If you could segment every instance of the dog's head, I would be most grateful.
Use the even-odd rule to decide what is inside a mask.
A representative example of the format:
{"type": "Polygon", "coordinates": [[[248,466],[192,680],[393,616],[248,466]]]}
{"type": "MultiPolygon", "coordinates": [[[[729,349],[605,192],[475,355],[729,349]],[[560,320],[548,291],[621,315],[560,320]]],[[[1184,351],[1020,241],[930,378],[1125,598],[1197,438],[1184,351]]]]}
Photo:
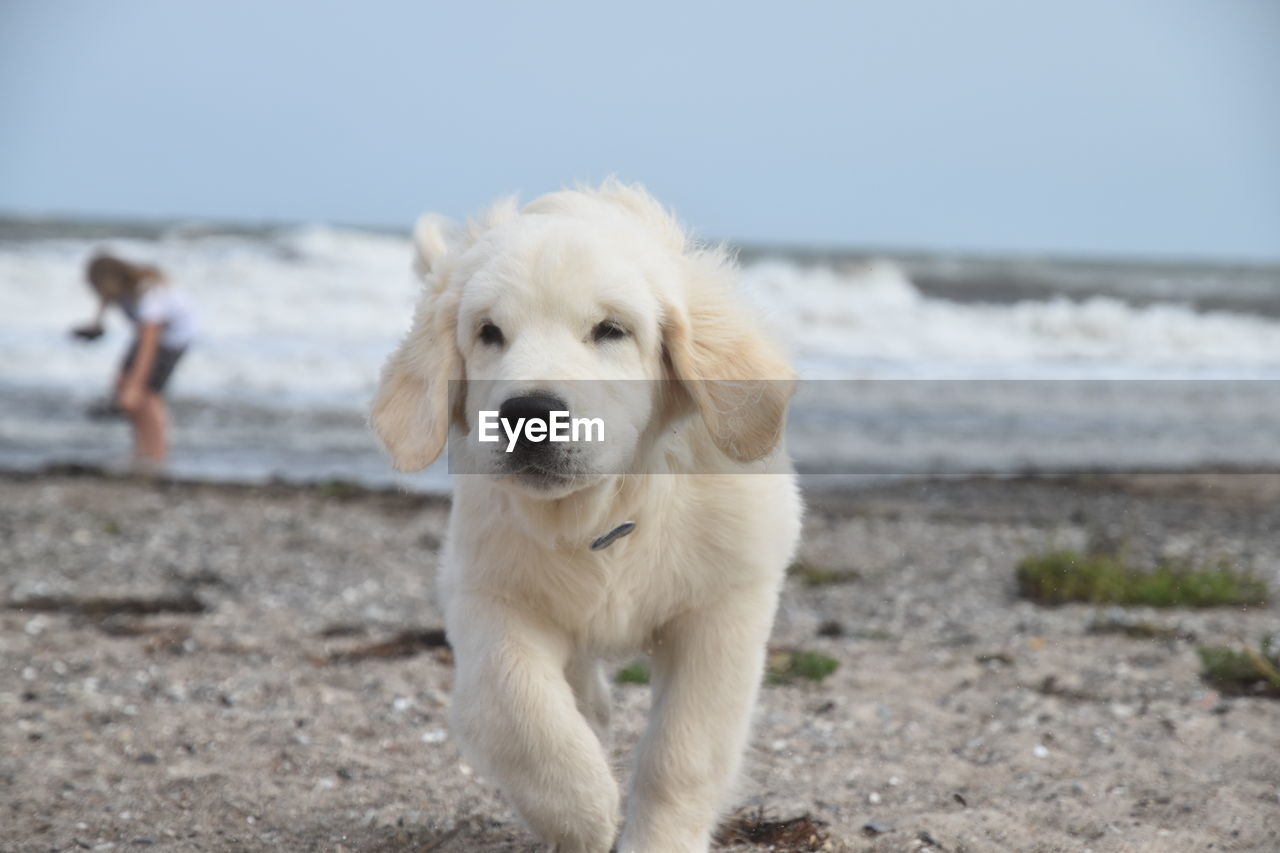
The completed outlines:
{"type": "Polygon", "coordinates": [[[731,459],[746,462],[768,455],[780,440],[793,375],[785,359],[735,300],[733,267],[722,250],[693,247],[673,219],[641,189],[610,182],[598,189],[565,191],[544,196],[519,209],[510,201],[497,204],[483,219],[456,233],[439,218],[424,217],[415,228],[416,268],[425,286],[410,331],[386,363],[372,407],[371,423],[400,471],[420,470],[443,450],[452,425],[474,453],[467,472],[488,473],[529,494],[548,498],[566,495],[611,474],[633,471],[638,455],[652,448],[672,421],[697,410],[719,449],[731,459]],[[578,419],[586,437],[604,440],[540,441],[526,430],[511,435],[512,426],[561,416],[567,434],[578,419]],[[497,441],[477,442],[486,421],[497,441]],[[601,422],[603,436],[592,434],[594,420],[601,422]]]}

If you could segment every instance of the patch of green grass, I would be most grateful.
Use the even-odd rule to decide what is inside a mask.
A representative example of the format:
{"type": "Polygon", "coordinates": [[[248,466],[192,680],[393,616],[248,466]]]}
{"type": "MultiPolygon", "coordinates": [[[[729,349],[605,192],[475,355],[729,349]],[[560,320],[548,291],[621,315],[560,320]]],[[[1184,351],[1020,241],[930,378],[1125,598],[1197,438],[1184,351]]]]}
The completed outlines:
{"type": "Polygon", "coordinates": [[[771,685],[784,685],[802,679],[820,682],[833,673],[839,666],[838,661],[822,653],[801,649],[776,649],[770,651],[766,669],[765,682],[771,685]]]}
{"type": "Polygon", "coordinates": [[[1224,563],[1202,567],[1166,563],[1148,571],[1136,569],[1115,556],[1062,550],[1025,558],[1018,565],[1016,574],[1019,595],[1043,605],[1056,605],[1074,602],[1165,607],[1204,607],[1262,605],[1268,603],[1269,591],[1264,581],[1248,573],[1236,571],[1224,563]]]}
{"type": "Polygon", "coordinates": [[[619,669],[615,676],[615,681],[619,684],[647,685],[650,680],[650,669],[648,663],[643,660],[637,660],[619,669]]]}
{"type": "Polygon", "coordinates": [[[313,487],[315,493],[325,499],[348,500],[365,494],[368,490],[353,482],[338,478],[317,482],[313,487]]]}
{"type": "Polygon", "coordinates": [[[804,585],[813,587],[837,584],[850,583],[861,579],[861,574],[854,569],[837,569],[809,562],[797,561],[789,568],[788,573],[792,576],[798,578],[804,585]]]}
{"type": "Polygon", "coordinates": [[[1247,647],[1206,646],[1198,649],[1202,665],[1201,677],[1223,691],[1242,695],[1265,696],[1280,698],[1280,648],[1274,648],[1273,636],[1264,637],[1258,649],[1247,647]]]}
{"type": "Polygon", "coordinates": [[[1179,640],[1192,641],[1196,638],[1193,633],[1176,626],[1136,617],[1129,612],[1117,607],[1112,607],[1103,612],[1095,613],[1087,628],[1087,633],[1095,635],[1116,635],[1136,639],[1172,641],[1179,640]]]}
{"type": "Polygon", "coordinates": [[[1014,666],[1016,662],[1013,656],[1005,652],[995,652],[980,654],[975,656],[975,662],[985,665],[988,664],[999,664],[1005,666],[1014,666]]]}
{"type": "MultiPolygon", "coordinates": [[[[765,682],[770,685],[786,685],[802,679],[818,682],[822,681],[838,668],[838,661],[821,653],[802,649],[771,649],[766,667],[765,682]]],[[[638,659],[619,669],[614,676],[615,683],[625,685],[645,685],[650,683],[650,667],[646,660],[638,659]]]]}

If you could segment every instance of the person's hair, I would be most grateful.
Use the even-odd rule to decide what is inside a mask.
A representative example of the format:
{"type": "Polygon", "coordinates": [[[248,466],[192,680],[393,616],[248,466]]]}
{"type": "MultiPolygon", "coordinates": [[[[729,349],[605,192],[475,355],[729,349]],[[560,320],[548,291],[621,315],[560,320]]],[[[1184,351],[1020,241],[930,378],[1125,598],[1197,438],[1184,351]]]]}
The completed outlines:
{"type": "Polygon", "coordinates": [[[88,265],[86,275],[91,286],[105,301],[114,302],[136,299],[152,285],[164,280],[164,274],[159,268],[151,265],[131,263],[105,253],[99,253],[93,257],[88,265]]]}

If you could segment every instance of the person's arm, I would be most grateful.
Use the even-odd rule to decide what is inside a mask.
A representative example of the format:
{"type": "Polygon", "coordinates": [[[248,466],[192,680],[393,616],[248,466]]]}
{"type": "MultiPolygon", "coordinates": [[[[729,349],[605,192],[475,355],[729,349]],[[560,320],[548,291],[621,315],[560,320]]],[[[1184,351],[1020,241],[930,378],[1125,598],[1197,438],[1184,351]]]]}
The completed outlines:
{"type": "Polygon", "coordinates": [[[160,323],[144,323],[139,326],[137,348],[130,369],[122,378],[117,400],[118,406],[126,411],[130,411],[140,405],[146,390],[146,381],[150,374],[156,358],[159,343],[160,323]]]}
{"type": "Polygon", "coordinates": [[[93,320],[86,324],[73,328],[72,332],[75,337],[88,341],[97,340],[103,333],[103,323],[106,311],[108,306],[106,300],[99,298],[97,308],[93,320]]]}

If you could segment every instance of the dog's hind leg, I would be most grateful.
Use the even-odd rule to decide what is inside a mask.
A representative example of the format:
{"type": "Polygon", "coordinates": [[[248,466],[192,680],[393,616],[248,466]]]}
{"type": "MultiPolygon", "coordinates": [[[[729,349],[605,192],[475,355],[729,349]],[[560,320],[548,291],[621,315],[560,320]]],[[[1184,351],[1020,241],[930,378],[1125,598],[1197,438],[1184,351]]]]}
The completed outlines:
{"type": "Polygon", "coordinates": [[[653,658],[653,706],[648,727],[639,747],[637,764],[619,853],[707,853],[718,813],[728,799],[749,731],[749,723],[763,669],[765,649],[776,601],[772,588],[740,590],[711,607],[687,612],[661,630],[653,658]]]}
{"type": "Polygon", "coordinates": [[[609,744],[609,728],[611,697],[603,666],[600,661],[586,654],[575,654],[566,669],[566,676],[573,691],[578,709],[591,725],[602,745],[607,748],[609,744]]]}

